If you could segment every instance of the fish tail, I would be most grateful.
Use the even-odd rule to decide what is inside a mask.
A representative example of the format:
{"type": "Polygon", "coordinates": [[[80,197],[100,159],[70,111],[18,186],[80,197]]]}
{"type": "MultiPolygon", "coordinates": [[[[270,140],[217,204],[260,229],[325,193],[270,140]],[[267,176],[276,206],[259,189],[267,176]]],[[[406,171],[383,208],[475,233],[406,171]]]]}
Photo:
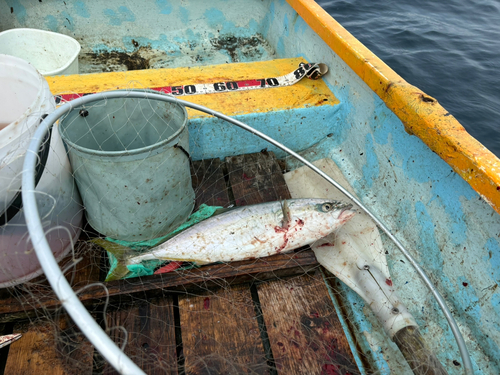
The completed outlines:
{"type": "Polygon", "coordinates": [[[104,249],[116,259],[116,262],[111,262],[113,263],[109,272],[105,280],[106,282],[109,281],[118,280],[123,278],[130,272],[127,267],[128,263],[127,261],[130,256],[134,254],[131,249],[122,245],[100,238],[95,238],[90,241],[100,246],[104,249]]]}

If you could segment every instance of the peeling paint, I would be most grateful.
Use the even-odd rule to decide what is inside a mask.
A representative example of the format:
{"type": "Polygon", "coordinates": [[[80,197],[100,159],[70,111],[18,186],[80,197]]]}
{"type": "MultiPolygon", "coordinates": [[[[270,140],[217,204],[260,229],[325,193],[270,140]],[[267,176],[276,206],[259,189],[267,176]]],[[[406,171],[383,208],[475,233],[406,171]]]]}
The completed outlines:
{"type": "Polygon", "coordinates": [[[365,146],[363,154],[366,156],[366,164],[362,167],[364,182],[367,188],[371,188],[373,184],[374,180],[376,180],[379,176],[379,161],[374,149],[373,140],[372,136],[369,134],[367,134],[365,142],[365,146]]]}
{"type": "Polygon", "coordinates": [[[160,14],[168,15],[172,13],[173,6],[172,8],[172,6],[168,0],[156,0],[156,5],[160,11],[160,14]]]}
{"type": "Polygon", "coordinates": [[[104,10],[104,15],[108,17],[109,21],[108,20],[109,25],[114,26],[120,26],[124,22],[134,22],[136,18],[135,17],[134,13],[130,11],[127,7],[123,6],[119,6],[117,11],[108,8],[104,10]]]}
{"type": "Polygon", "coordinates": [[[57,32],[58,30],[58,22],[56,18],[52,15],[49,15],[45,17],[45,23],[47,27],[50,31],[57,32]]]}
{"type": "Polygon", "coordinates": [[[73,7],[75,12],[79,17],[86,18],[90,18],[90,13],[87,7],[85,2],[81,0],[77,0],[79,1],[75,1],[73,7]]]}
{"type": "Polygon", "coordinates": [[[15,16],[20,25],[23,25],[25,23],[27,12],[26,14],[26,9],[21,3],[19,0],[5,0],[8,6],[12,9],[13,13],[15,16]]]}
{"type": "MultiPolygon", "coordinates": [[[[166,29],[164,16],[158,11],[147,34],[137,35],[138,22],[129,21],[117,2],[111,1],[97,9],[87,4],[89,20],[120,36],[107,38],[96,26],[96,37],[83,38],[88,52],[140,54],[156,67],[185,67],[174,70],[141,71],[72,77],[48,78],[53,90],[78,92],[78,87],[101,91],[118,87],[153,87],[202,81],[208,77],[254,77],[264,71],[273,74],[289,72],[282,68],[293,60],[274,60],[279,57],[300,56],[309,61],[327,62],[331,72],[318,83],[305,81],[296,87],[275,91],[270,95],[261,92],[250,95],[239,93],[188,99],[238,117],[312,159],[333,158],[361,198],[380,219],[389,226],[423,266],[450,306],[470,349],[474,366],[478,373],[499,374],[500,368],[488,359],[499,357],[500,331],[500,217],[488,204],[497,207],[498,166],[492,165],[488,154],[461,132],[459,124],[450,116],[442,117],[439,105],[414,87],[410,92],[407,84],[332,20],[325,20],[322,26],[329,34],[319,37],[295,11],[284,2],[258,1],[253,18],[238,19],[234,13],[221,13],[230,3],[202,5],[198,9],[173,6],[170,15],[172,32],[166,29]],[[245,57],[244,50],[232,49],[238,38],[251,38],[257,34],[263,36],[262,54],[245,57]],[[329,105],[317,105],[306,90],[318,90],[319,84],[329,89],[337,99],[329,105]],[[247,64],[225,64],[236,59],[243,61],[272,60],[247,64]],[[188,28],[184,23],[196,19],[200,20],[197,28],[188,28]],[[456,143],[459,134],[465,141],[459,148],[456,143]],[[414,109],[402,115],[409,106],[414,109]]],[[[427,290],[398,251],[385,239],[391,279],[432,345],[439,350],[438,356],[454,375],[462,370],[452,362],[460,360],[451,332],[427,290]]],[[[233,154],[258,151],[269,146],[216,120],[191,113],[192,151],[196,158],[219,157],[233,154]]],[[[382,369],[399,373],[392,346],[381,339],[379,327],[351,292],[344,290],[350,305],[350,321],[367,334],[358,337],[368,352],[373,347],[373,361],[382,369]]],[[[15,16],[0,15],[2,26],[36,19],[27,7],[15,16]]],[[[66,33],[61,16],[53,17],[51,12],[42,24],[66,33]]],[[[139,21],[140,7],[130,3],[127,8],[139,21]]],[[[314,6],[307,1],[289,0],[295,6],[314,6]]],[[[77,12],[73,16],[77,26],[83,16],[77,12]]],[[[311,18],[304,9],[299,9],[310,24],[311,18]]],[[[159,2],[166,10],[169,3],[159,2]]]]}

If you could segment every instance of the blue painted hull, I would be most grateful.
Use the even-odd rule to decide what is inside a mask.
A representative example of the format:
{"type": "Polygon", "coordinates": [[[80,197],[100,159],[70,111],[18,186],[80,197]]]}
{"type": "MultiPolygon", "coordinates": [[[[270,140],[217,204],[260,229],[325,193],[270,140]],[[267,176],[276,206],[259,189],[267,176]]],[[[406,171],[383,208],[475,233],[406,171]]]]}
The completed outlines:
{"type": "MultiPolygon", "coordinates": [[[[253,3],[251,15],[241,13],[239,9],[249,6],[247,2],[204,2],[186,7],[166,1],[129,3],[126,7],[119,0],[100,3],[68,2],[68,10],[56,12],[61,3],[45,1],[35,8],[27,0],[1,2],[0,24],[5,29],[16,27],[38,27],[71,35],[81,42],[87,60],[81,65],[89,72],[104,68],[90,56],[116,52],[136,53],[144,59],[148,52],[157,53],[149,61],[150,67],[192,66],[296,57],[327,64],[331,72],[323,79],[341,103],[335,106],[294,109],[236,116],[241,120],[271,136],[313,161],[324,157],[333,159],[361,199],[396,235],[418,260],[447,302],[466,340],[476,374],[500,374],[500,232],[500,216],[442,159],[425,145],[420,138],[407,133],[401,121],[367,85],[306,23],[288,3],[265,1],[253,3]],[[42,11],[43,25],[36,24],[42,11]],[[13,13],[2,11],[12,6],[13,13]]],[[[451,375],[462,373],[458,351],[450,329],[429,292],[390,241],[385,241],[390,270],[401,297],[419,324],[423,334],[451,375]]],[[[404,373],[401,356],[392,342],[384,335],[382,327],[357,295],[345,287],[345,297],[348,302],[348,316],[356,328],[356,340],[381,373],[404,373]]],[[[199,159],[257,152],[269,145],[216,119],[195,119],[190,123],[191,147],[194,159],[199,159]]],[[[298,167],[290,160],[290,168],[298,167]]]]}

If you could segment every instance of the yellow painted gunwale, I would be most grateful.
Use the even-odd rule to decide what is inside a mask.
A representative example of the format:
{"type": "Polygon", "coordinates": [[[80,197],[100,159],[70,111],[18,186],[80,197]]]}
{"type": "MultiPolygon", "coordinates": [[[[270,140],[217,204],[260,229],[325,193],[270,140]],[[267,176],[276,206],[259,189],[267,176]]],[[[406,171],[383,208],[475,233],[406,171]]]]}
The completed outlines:
{"type": "Polygon", "coordinates": [[[500,160],[465,130],[463,126],[434,99],[404,80],[347,31],[313,0],[286,0],[305,21],[326,43],[386,104],[402,121],[407,132],[418,137],[444,160],[490,204],[500,214],[500,160]]]}

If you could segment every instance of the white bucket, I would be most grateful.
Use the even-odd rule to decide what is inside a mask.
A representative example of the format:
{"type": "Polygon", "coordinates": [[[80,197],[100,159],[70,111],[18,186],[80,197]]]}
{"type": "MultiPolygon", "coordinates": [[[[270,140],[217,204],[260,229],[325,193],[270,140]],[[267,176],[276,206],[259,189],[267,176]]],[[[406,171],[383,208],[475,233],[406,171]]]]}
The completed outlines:
{"type": "MultiPolygon", "coordinates": [[[[30,64],[23,60],[12,56],[0,55],[0,215],[10,205],[21,185],[21,175],[24,158],[30,139],[40,122],[41,116],[55,110],[55,103],[46,81],[30,64]]],[[[65,149],[56,126],[53,127],[49,154],[43,174],[37,186],[37,203],[50,246],[56,258],[60,259],[71,250],[71,242],[77,239],[81,229],[82,217],[81,201],[75,186],[65,149]]],[[[0,227],[0,288],[15,285],[38,276],[42,271],[29,238],[22,209],[4,225],[0,227]]]]}
{"type": "Polygon", "coordinates": [[[44,76],[78,74],[78,57],[81,47],[79,43],[73,38],[62,34],[36,29],[20,28],[18,29],[11,29],[0,33],[0,54],[5,54],[18,57],[29,62],[44,76]]]}

